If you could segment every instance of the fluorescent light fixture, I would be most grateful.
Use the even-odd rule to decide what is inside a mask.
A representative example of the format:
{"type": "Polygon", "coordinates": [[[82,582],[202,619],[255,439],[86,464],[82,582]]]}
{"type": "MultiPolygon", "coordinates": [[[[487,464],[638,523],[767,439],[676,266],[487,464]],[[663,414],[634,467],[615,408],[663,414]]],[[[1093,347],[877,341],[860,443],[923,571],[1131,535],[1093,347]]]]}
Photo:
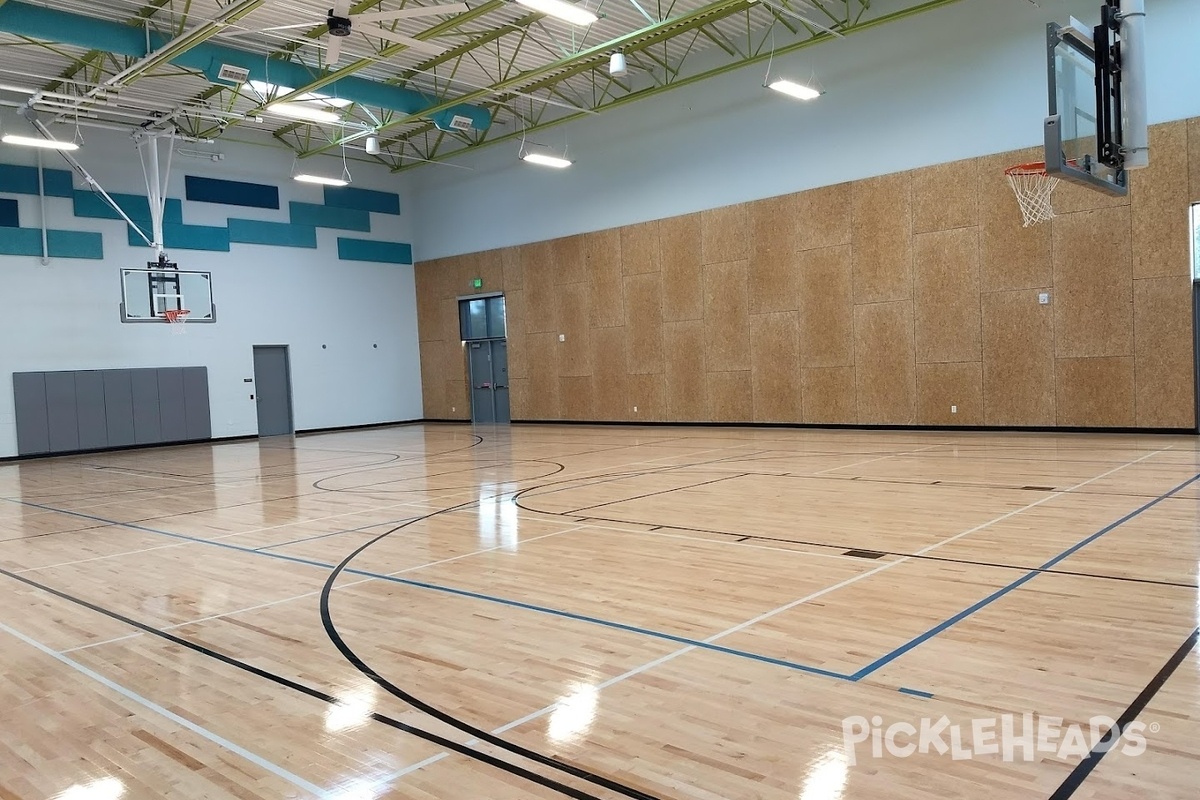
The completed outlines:
{"type": "Polygon", "coordinates": [[[5,144],[25,146],[66,151],[74,151],[79,149],[79,145],[72,141],[63,141],[38,137],[31,137],[9,134],[5,134],[0,140],[5,144]]]}
{"type": "Polygon", "coordinates": [[[597,15],[587,9],[565,0],[517,0],[518,3],[539,12],[568,22],[575,25],[586,26],[595,23],[598,19],[597,15]]]}
{"type": "Polygon", "coordinates": [[[522,160],[531,163],[556,168],[565,168],[571,165],[572,161],[564,158],[538,153],[526,153],[521,156],[522,160]]]}
{"type": "Polygon", "coordinates": [[[811,100],[820,96],[821,92],[808,86],[796,83],[786,79],[778,79],[769,84],[769,88],[800,100],[811,100]]]}
{"type": "Polygon", "coordinates": [[[341,116],[334,112],[306,105],[296,102],[269,103],[267,110],[286,117],[311,122],[336,123],[341,121],[341,116]]]}
{"type": "Polygon", "coordinates": [[[337,178],[302,173],[293,176],[294,180],[302,182],[311,183],[329,186],[342,187],[348,186],[349,182],[343,178],[337,178]]]}

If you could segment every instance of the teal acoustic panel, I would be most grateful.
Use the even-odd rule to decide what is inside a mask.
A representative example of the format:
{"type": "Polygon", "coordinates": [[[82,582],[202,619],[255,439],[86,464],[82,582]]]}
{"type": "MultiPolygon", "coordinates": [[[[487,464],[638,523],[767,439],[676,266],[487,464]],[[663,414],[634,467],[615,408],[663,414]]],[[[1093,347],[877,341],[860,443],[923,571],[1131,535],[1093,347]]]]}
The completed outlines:
{"type": "MultiPolygon", "coordinates": [[[[47,230],[48,253],[50,257],[67,258],[103,259],[103,243],[101,234],[95,232],[47,230]]],[[[41,257],[42,252],[41,230],[37,228],[17,228],[6,230],[0,238],[0,254],[41,257]]]]}
{"type": "MultiPolygon", "coordinates": [[[[230,250],[229,229],[224,227],[188,225],[168,222],[164,224],[164,248],[171,249],[218,251],[226,252],[230,250]]],[[[132,228],[128,228],[128,241],[131,246],[145,246],[145,242],[132,228]]]]}
{"type": "Polygon", "coordinates": [[[104,259],[103,246],[103,235],[98,232],[80,231],[48,230],[48,250],[51,257],[88,259],[99,260],[104,259]]]}
{"type": "Polygon", "coordinates": [[[338,251],[339,259],[394,264],[412,264],[412,249],[409,243],[377,241],[338,237],[338,251]]]}
{"type": "MultiPolygon", "coordinates": [[[[39,190],[37,168],[33,167],[4,164],[0,164],[0,192],[7,193],[37,195],[39,190]]],[[[46,196],[71,198],[73,192],[72,173],[65,170],[43,169],[43,185],[46,196]]]]}
{"type": "MultiPolygon", "coordinates": [[[[120,220],[122,216],[107,203],[99,193],[81,190],[73,192],[74,213],[76,217],[120,220]]],[[[145,196],[117,193],[108,194],[129,217],[149,234],[150,220],[149,200],[145,196]]],[[[182,223],[182,205],[179,199],[169,198],[164,213],[164,223],[182,223]]]]}
{"type": "Polygon", "coordinates": [[[280,209],[279,189],[275,186],[236,181],[231,181],[189,175],[185,177],[185,195],[188,200],[229,205],[274,209],[280,209]]]}
{"type": "Polygon", "coordinates": [[[293,224],[347,230],[361,232],[370,232],[370,217],[368,212],[360,210],[340,208],[293,201],[289,203],[290,219],[293,224]]]}
{"type": "Polygon", "coordinates": [[[318,247],[315,227],[287,223],[231,218],[228,221],[229,242],[289,247],[312,248],[318,247]]]}
{"type": "Polygon", "coordinates": [[[397,215],[400,215],[400,199],[398,194],[350,187],[324,187],[324,201],[326,206],[397,215]]]}

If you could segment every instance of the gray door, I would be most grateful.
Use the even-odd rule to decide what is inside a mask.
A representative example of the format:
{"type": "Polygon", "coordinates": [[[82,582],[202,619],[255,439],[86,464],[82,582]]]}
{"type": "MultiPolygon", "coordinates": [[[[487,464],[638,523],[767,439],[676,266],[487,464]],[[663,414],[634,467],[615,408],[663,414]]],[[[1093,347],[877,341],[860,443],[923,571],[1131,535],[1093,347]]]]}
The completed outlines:
{"type": "Polygon", "coordinates": [[[287,346],[254,346],[254,381],[258,423],[259,436],[285,435],[293,433],[288,356],[287,346]]]}
{"type": "Polygon", "coordinates": [[[495,414],[495,422],[500,423],[508,423],[511,419],[510,415],[507,346],[506,340],[492,340],[492,353],[493,395],[495,414]]]}
{"type": "Polygon", "coordinates": [[[468,342],[469,365],[471,392],[471,408],[472,422],[478,424],[490,424],[496,422],[493,395],[493,385],[490,342],[486,340],[468,342]]]}

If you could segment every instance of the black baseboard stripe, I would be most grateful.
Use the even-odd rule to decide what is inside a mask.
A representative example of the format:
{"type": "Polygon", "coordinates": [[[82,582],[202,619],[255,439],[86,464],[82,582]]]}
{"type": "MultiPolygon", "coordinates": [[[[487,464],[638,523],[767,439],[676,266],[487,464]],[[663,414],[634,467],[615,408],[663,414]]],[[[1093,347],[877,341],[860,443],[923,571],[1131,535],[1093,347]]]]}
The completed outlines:
{"type": "MultiPolygon", "coordinates": [[[[765,422],[706,422],[684,421],[638,421],[514,419],[513,424],[595,426],[746,428],[882,431],[986,432],[1048,433],[1197,435],[1197,429],[1180,428],[1090,427],[1072,426],[999,426],[977,425],[948,426],[932,425],[864,424],[765,422]]],[[[424,422],[470,422],[466,420],[430,420],[424,422]]]]}
{"type": "Polygon", "coordinates": [[[362,430],[377,429],[412,425],[432,421],[423,419],[410,419],[393,421],[358,424],[353,425],[324,427],[299,430],[295,432],[295,436],[303,436],[328,433],[362,430]]]}

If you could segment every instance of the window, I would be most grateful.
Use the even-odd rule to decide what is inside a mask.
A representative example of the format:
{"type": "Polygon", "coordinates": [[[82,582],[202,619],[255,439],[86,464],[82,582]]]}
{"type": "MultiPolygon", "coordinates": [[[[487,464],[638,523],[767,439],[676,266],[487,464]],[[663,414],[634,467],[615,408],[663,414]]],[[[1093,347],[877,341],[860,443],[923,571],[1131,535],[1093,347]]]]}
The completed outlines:
{"type": "Polygon", "coordinates": [[[465,341],[470,340],[506,338],[506,322],[505,299],[502,295],[482,298],[467,298],[459,301],[460,331],[461,339],[465,341]]]}

